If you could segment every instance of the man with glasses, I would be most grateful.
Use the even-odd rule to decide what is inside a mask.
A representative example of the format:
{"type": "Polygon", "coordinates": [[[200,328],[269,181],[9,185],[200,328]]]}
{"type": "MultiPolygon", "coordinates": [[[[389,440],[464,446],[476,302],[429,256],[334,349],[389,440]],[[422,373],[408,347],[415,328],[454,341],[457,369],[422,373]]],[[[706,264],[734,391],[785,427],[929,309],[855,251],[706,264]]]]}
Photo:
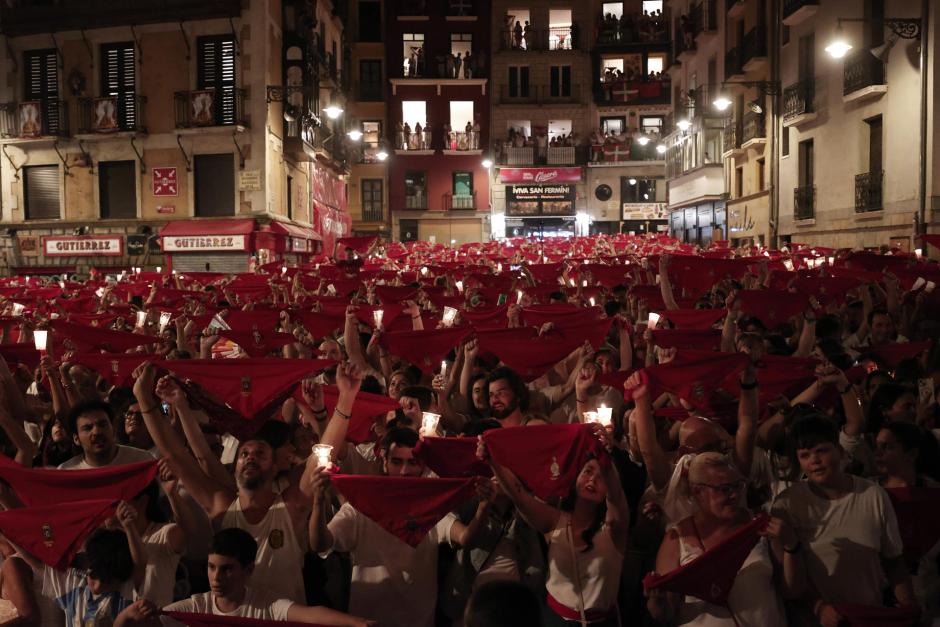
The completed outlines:
{"type": "Polygon", "coordinates": [[[113,465],[122,465],[154,460],[149,452],[134,447],[118,444],[115,437],[113,410],[109,404],[99,400],[92,400],[77,404],[69,412],[66,423],[68,430],[76,445],[82,449],[82,453],[60,465],[58,469],[69,470],[80,470],[113,465]]]}

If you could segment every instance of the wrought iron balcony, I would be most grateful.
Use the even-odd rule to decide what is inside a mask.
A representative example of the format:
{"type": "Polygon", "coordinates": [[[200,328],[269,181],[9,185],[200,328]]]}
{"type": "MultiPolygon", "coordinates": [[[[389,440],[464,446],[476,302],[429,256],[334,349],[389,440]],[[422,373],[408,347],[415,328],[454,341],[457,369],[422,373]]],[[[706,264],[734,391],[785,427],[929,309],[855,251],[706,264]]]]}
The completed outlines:
{"type": "Polygon", "coordinates": [[[569,26],[544,29],[524,28],[518,29],[512,28],[501,31],[499,45],[501,51],[552,51],[575,50],[580,48],[578,25],[574,24],[569,26]]]}
{"type": "Polygon", "coordinates": [[[815,185],[799,187],[794,189],[794,218],[797,220],[813,219],[815,215],[816,189],[815,185]]]}
{"type": "Polygon", "coordinates": [[[134,93],[118,96],[111,96],[95,98],[83,98],[78,101],[79,109],[78,134],[96,134],[105,135],[117,132],[124,132],[147,133],[144,121],[144,108],[146,101],[146,97],[134,93]]]}
{"type": "Polygon", "coordinates": [[[717,30],[717,5],[716,0],[702,0],[697,4],[693,5],[690,10],[689,17],[692,22],[694,36],[697,37],[702,33],[717,30]]]}
{"type": "Polygon", "coordinates": [[[726,52],[725,57],[725,77],[729,78],[734,76],[743,74],[743,65],[741,51],[739,47],[733,47],[726,52]]]}
{"type": "Polygon", "coordinates": [[[385,220],[384,209],[381,205],[377,207],[364,206],[362,210],[362,221],[369,222],[382,222],[385,220]]]}
{"type": "Polygon", "coordinates": [[[218,94],[215,89],[192,90],[176,92],[174,96],[176,123],[176,128],[195,128],[204,127],[235,126],[248,127],[248,122],[245,109],[246,90],[233,87],[225,87],[218,94]]]}
{"type": "Polygon", "coordinates": [[[396,139],[395,148],[396,152],[421,151],[434,150],[433,143],[432,134],[429,129],[424,129],[419,132],[415,131],[407,131],[403,130],[396,133],[396,139]]]}
{"type": "Polygon", "coordinates": [[[535,86],[526,85],[524,90],[520,85],[515,91],[510,89],[509,85],[504,84],[500,86],[499,100],[500,104],[533,104],[537,102],[537,92],[535,86]]]}
{"type": "Polygon", "coordinates": [[[461,195],[457,195],[450,193],[444,194],[443,201],[443,206],[446,211],[455,210],[470,210],[472,211],[476,209],[476,192],[472,192],[469,194],[461,195]]]}
{"type": "Polygon", "coordinates": [[[70,133],[69,119],[67,102],[62,100],[45,99],[41,100],[18,102],[11,102],[0,105],[0,135],[4,138],[38,139],[44,137],[68,137],[70,133]]]}
{"type": "Polygon", "coordinates": [[[656,17],[644,16],[638,13],[628,14],[621,18],[610,21],[604,20],[598,27],[595,45],[599,48],[614,48],[622,46],[657,44],[668,45],[670,41],[670,18],[668,9],[663,11],[662,15],[656,17]]]}
{"type": "Polygon", "coordinates": [[[732,116],[729,116],[723,130],[723,151],[726,153],[741,149],[741,135],[739,131],[736,119],[732,116]]]}
{"type": "Polygon", "coordinates": [[[856,213],[864,213],[883,210],[883,171],[876,171],[856,175],[855,180],[855,209],[856,213]]]}
{"type": "Polygon", "coordinates": [[[765,114],[748,111],[743,118],[743,130],[742,143],[746,143],[750,141],[766,139],[766,127],[765,114]]]}
{"type": "Polygon", "coordinates": [[[765,28],[761,25],[753,28],[745,34],[741,45],[742,55],[742,64],[746,65],[753,60],[767,57],[767,33],[765,28]]]}
{"type": "Polygon", "coordinates": [[[879,85],[885,85],[885,63],[876,57],[867,49],[863,48],[850,55],[844,62],[843,95],[845,96],[869,87],[879,85]]]}
{"type": "Polygon", "coordinates": [[[805,114],[814,112],[814,105],[815,85],[813,80],[804,80],[791,85],[786,88],[783,95],[784,103],[784,122],[791,120],[805,114]]]}
{"type": "Polygon", "coordinates": [[[406,192],[405,201],[405,209],[410,210],[426,210],[428,206],[427,199],[427,194],[422,190],[414,190],[410,193],[406,192]]]}

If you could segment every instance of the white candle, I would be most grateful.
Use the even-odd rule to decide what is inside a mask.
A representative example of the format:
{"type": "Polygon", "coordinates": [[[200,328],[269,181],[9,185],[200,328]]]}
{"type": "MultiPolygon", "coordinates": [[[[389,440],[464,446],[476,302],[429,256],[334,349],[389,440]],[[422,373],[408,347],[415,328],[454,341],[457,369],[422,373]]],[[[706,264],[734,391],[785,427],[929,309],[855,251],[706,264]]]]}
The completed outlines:
{"type": "Polygon", "coordinates": [[[428,268],[426,267],[422,267],[420,271],[422,275],[422,276],[426,276],[428,273],[428,268]]]}
{"type": "Polygon", "coordinates": [[[792,272],[794,270],[794,266],[792,261],[788,259],[783,261],[783,263],[787,270],[792,272]]]}
{"type": "Polygon", "coordinates": [[[156,269],[157,274],[162,273],[162,268],[161,266],[157,266],[156,269]]]}
{"type": "Polygon", "coordinates": [[[48,332],[47,330],[35,330],[34,333],[34,341],[36,350],[42,353],[46,352],[48,332]]]}
{"type": "Polygon", "coordinates": [[[160,329],[161,333],[169,323],[171,318],[171,312],[161,312],[160,319],[159,318],[160,329]]]}
{"type": "Polygon", "coordinates": [[[598,422],[605,427],[609,427],[612,423],[612,408],[605,405],[601,404],[597,411],[598,418],[598,422]]]}
{"type": "Polygon", "coordinates": [[[587,280],[583,280],[582,283],[582,287],[587,287],[588,285],[588,284],[587,280]]]}
{"type": "Polygon", "coordinates": [[[144,327],[146,320],[146,315],[147,315],[145,311],[138,311],[136,315],[137,323],[137,327],[144,327]]]}
{"type": "Polygon", "coordinates": [[[648,318],[648,328],[655,328],[660,320],[661,316],[660,314],[654,312],[650,312],[648,318]]]}
{"type": "Polygon", "coordinates": [[[590,297],[589,300],[590,305],[593,307],[595,306],[596,302],[594,297],[590,297]]]}
{"type": "Polygon", "coordinates": [[[585,423],[589,424],[598,423],[600,422],[598,412],[594,411],[586,411],[582,413],[584,414],[585,423]]]}
{"type": "Polygon", "coordinates": [[[423,412],[422,417],[421,435],[426,437],[436,435],[440,418],[440,415],[432,412],[423,412]]]}
{"type": "Polygon", "coordinates": [[[331,465],[331,458],[333,446],[326,444],[317,444],[312,447],[312,451],[318,462],[318,466],[324,468],[329,469],[331,465]]]}
{"type": "Polygon", "coordinates": [[[22,315],[23,312],[25,308],[26,307],[22,304],[18,303],[14,303],[13,306],[13,314],[14,316],[18,316],[22,315]]]}
{"type": "Polygon", "coordinates": [[[834,260],[835,260],[834,256],[829,256],[828,258],[827,256],[827,261],[830,266],[834,265],[834,260]]]}
{"type": "Polygon", "coordinates": [[[63,281],[59,281],[59,285],[60,289],[65,289],[65,282],[63,281]]]}
{"type": "Polygon", "coordinates": [[[455,320],[458,310],[452,307],[445,306],[443,311],[442,322],[444,326],[448,327],[452,326],[455,320]]]}
{"type": "Polygon", "coordinates": [[[104,294],[104,289],[102,288],[98,288],[95,292],[96,296],[99,298],[101,298],[104,294]]]}
{"type": "Polygon", "coordinates": [[[464,285],[462,281],[456,281],[455,285],[459,293],[463,294],[464,285]]]}
{"type": "Polygon", "coordinates": [[[524,294],[522,290],[517,290],[517,304],[521,304],[522,302],[523,296],[524,294]]]}
{"type": "Polygon", "coordinates": [[[923,250],[921,248],[917,248],[914,252],[917,259],[921,259],[923,254],[923,250]]]}
{"type": "Polygon", "coordinates": [[[446,377],[447,371],[447,364],[446,360],[442,360],[441,365],[440,374],[442,377],[446,377]]]}
{"type": "Polygon", "coordinates": [[[497,273],[501,273],[502,271],[502,265],[503,264],[499,263],[497,265],[497,273]]]}
{"type": "Polygon", "coordinates": [[[377,329],[381,328],[384,315],[384,310],[380,309],[375,309],[373,313],[374,324],[377,329]]]}
{"type": "Polygon", "coordinates": [[[282,266],[281,268],[281,272],[282,274],[286,274],[287,270],[287,268],[286,266],[282,266]]]}

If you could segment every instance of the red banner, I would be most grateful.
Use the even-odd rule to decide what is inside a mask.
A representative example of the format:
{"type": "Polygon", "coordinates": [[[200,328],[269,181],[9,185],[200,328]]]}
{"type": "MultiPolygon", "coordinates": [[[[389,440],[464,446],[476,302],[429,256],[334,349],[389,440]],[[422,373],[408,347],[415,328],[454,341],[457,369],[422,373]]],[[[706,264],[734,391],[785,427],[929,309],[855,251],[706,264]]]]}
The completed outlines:
{"type": "Polygon", "coordinates": [[[322,237],[323,253],[332,255],[336,240],[351,233],[351,218],[348,213],[345,183],[331,172],[313,163],[311,169],[310,181],[311,205],[311,222],[322,237]]]}
{"type": "Polygon", "coordinates": [[[313,221],[314,227],[320,234],[322,238],[322,253],[332,256],[334,252],[335,242],[340,238],[348,235],[351,231],[351,216],[344,211],[337,211],[318,202],[313,201],[313,221]]]}
{"type": "Polygon", "coordinates": [[[540,168],[499,168],[499,178],[501,183],[533,183],[580,182],[582,178],[582,167],[542,167],[540,168]]]}

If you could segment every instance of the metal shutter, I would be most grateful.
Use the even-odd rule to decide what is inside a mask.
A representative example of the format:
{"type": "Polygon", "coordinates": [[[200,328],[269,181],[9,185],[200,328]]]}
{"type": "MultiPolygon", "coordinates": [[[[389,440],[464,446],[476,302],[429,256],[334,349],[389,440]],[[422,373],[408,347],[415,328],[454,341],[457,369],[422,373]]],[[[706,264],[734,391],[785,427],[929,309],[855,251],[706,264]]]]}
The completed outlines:
{"type": "Polygon", "coordinates": [[[176,254],[172,256],[172,268],[178,272],[198,272],[207,271],[206,264],[210,264],[208,270],[212,272],[235,273],[248,272],[250,256],[246,253],[192,253],[190,254],[176,254]]]}
{"type": "Polygon", "coordinates": [[[26,219],[60,219],[60,189],[59,166],[55,165],[45,166],[27,166],[23,168],[24,192],[24,198],[26,210],[26,219]]]}
{"type": "Polygon", "coordinates": [[[55,49],[29,51],[24,53],[24,76],[25,80],[24,95],[24,101],[42,101],[41,107],[43,118],[43,134],[55,134],[59,131],[58,82],[58,55],[55,49]]]}

